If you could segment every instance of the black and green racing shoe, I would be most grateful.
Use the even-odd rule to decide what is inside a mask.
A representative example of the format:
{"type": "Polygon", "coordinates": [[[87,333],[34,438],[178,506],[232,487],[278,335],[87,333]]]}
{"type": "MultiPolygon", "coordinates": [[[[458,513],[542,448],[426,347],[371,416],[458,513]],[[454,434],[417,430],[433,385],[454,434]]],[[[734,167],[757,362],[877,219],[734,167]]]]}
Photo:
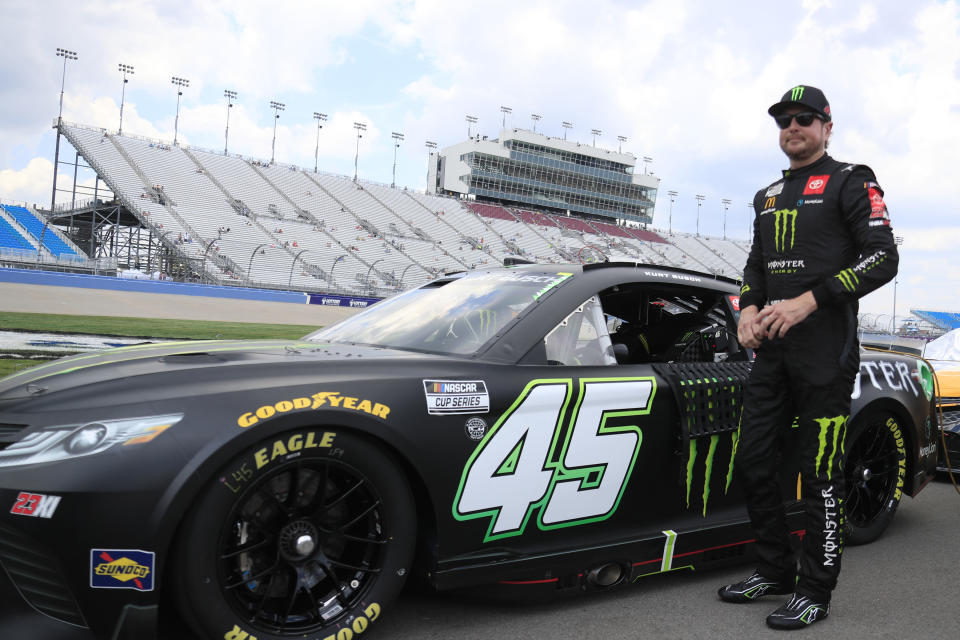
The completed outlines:
{"type": "Polygon", "coordinates": [[[777,629],[783,629],[787,630],[804,628],[816,622],[825,618],[829,615],[829,603],[818,603],[807,597],[799,594],[794,594],[789,601],[782,605],[767,617],[766,622],[769,627],[777,629]]]}
{"type": "Polygon", "coordinates": [[[750,602],[764,595],[783,595],[793,593],[795,586],[793,581],[783,582],[769,579],[756,572],[749,577],[742,581],[721,587],[718,591],[719,598],[727,602],[738,603],[750,602]]]}

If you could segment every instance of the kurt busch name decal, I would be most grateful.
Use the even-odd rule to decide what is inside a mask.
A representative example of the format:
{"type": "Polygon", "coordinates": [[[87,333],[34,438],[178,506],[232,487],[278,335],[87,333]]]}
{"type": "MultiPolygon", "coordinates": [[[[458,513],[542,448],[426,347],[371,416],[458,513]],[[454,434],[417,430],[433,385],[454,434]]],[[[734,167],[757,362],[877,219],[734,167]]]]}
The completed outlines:
{"type": "Polygon", "coordinates": [[[423,380],[428,413],[436,415],[474,413],[488,413],[490,404],[488,392],[484,381],[478,380],[465,381],[447,380],[423,380]]]}

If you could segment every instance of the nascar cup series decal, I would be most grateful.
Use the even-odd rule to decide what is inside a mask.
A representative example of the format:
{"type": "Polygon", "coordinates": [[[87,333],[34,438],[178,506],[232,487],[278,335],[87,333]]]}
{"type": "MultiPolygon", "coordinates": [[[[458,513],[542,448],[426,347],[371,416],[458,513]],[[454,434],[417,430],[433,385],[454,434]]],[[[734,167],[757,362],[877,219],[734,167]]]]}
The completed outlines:
{"type": "Polygon", "coordinates": [[[131,589],[139,591],[153,591],[153,580],[155,561],[155,554],[151,552],[136,550],[91,549],[91,587],[109,589],[131,589]]]}
{"type": "Polygon", "coordinates": [[[489,413],[489,395],[484,381],[478,380],[463,381],[451,380],[423,380],[428,413],[436,415],[472,413],[489,413]]]}

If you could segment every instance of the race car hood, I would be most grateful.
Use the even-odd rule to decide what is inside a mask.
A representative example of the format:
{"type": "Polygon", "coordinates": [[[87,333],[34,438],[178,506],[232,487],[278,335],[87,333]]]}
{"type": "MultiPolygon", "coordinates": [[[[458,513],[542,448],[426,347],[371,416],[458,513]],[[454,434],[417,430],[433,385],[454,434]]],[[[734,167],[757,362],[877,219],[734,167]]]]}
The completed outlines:
{"type": "Polygon", "coordinates": [[[85,388],[91,390],[116,389],[134,379],[140,380],[138,386],[149,385],[144,376],[161,376],[168,382],[172,374],[188,378],[196,376],[183,374],[203,369],[205,379],[235,379],[247,376],[263,378],[292,363],[317,369],[330,369],[331,364],[348,360],[354,362],[365,359],[425,358],[419,354],[376,347],[280,340],[246,341],[219,341],[211,340],[137,345],[68,357],[16,373],[0,380],[0,406],[5,408],[27,399],[44,399],[48,409],[50,400],[61,392],[85,388]]]}

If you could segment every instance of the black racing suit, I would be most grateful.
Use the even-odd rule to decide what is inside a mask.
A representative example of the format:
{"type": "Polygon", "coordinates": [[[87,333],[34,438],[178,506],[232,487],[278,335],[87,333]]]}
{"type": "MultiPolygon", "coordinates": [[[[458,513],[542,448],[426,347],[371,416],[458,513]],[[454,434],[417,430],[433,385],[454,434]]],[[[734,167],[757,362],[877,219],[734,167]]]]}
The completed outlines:
{"type": "Polygon", "coordinates": [[[784,171],[782,178],[756,194],[753,244],[746,263],[740,301],[741,309],[775,303],[812,291],[818,308],[802,322],[790,328],[783,338],[767,339],[759,346],[745,393],[739,438],[737,467],[757,541],[759,560],[758,571],[767,578],[792,581],[798,574],[790,545],[778,475],[782,457],[798,455],[807,514],[796,591],[824,604],[829,601],[837,580],[843,543],[843,441],[849,414],[853,381],[860,365],[856,321],[859,298],[894,278],[899,258],[881,192],[872,170],[865,166],[841,163],[826,155],[804,168],[784,171]],[[781,452],[784,432],[793,426],[795,416],[799,448],[795,451],[781,452]]]}

